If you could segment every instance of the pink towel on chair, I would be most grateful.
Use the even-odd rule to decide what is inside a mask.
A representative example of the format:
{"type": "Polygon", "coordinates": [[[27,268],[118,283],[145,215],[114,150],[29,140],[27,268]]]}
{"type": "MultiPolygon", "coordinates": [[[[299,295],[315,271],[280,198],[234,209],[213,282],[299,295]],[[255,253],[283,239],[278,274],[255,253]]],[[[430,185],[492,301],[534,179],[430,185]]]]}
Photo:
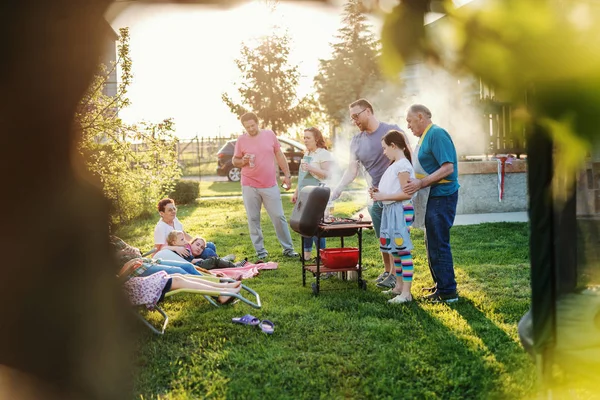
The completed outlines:
{"type": "Polygon", "coordinates": [[[258,275],[260,270],[272,270],[278,268],[278,263],[270,261],[269,262],[256,264],[247,263],[244,267],[240,267],[219,269],[213,269],[209,271],[213,274],[221,273],[230,278],[237,280],[248,279],[258,275]]]}

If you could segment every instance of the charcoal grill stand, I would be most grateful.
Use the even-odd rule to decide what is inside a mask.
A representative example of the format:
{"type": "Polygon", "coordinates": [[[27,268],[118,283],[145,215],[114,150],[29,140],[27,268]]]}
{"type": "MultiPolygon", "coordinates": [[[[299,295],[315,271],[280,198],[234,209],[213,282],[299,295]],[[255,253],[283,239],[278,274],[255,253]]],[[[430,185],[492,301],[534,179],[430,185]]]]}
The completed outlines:
{"type": "MultiPolygon", "coordinates": [[[[314,294],[318,296],[320,289],[320,275],[331,272],[357,272],[358,276],[357,279],[358,287],[366,290],[367,285],[365,280],[362,279],[362,232],[363,228],[372,229],[372,222],[356,223],[327,224],[325,223],[319,224],[316,235],[318,239],[322,238],[339,237],[341,242],[341,248],[344,248],[344,237],[348,237],[358,235],[359,260],[357,265],[349,268],[329,268],[321,266],[320,247],[320,240],[317,240],[317,252],[316,263],[307,265],[303,255],[302,258],[302,278],[303,286],[306,286],[306,271],[312,272],[316,278],[316,282],[312,283],[311,286],[314,294]]],[[[302,236],[302,249],[304,249],[304,240],[313,240],[302,236]]]]}

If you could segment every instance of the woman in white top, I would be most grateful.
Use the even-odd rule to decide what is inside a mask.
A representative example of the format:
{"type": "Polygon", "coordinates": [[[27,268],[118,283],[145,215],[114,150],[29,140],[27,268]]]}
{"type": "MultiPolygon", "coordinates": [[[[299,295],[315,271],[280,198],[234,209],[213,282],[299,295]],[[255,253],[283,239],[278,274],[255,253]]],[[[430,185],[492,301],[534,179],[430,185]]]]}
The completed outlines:
{"type": "MultiPolygon", "coordinates": [[[[306,148],[306,153],[302,160],[301,167],[298,178],[298,186],[291,199],[292,203],[296,203],[299,192],[304,186],[317,186],[325,181],[329,175],[332,167],[333,159],[331,154],[327,149],[322,133],[319,129],[312,127],[304,130],[304,141],[306,148]]],[[[303,256],[306,261],[311,258],[313,242],[317,240],[316,235],[315,237],[303,239],[303,256]]],[[[325,248],[325,239],[321,238],[319,245],[321,249],[325,248]]]]}
{"type": "Polygon", "coordinates": [[[372,199],[376,201],[382,201],[383,207],[380,235],[380,248],[382,252],[391,253],[396,271],[395,277],[396,281],[395,288],[383,292],[396,295],[393,299],[389,300],[390,303],[404,303],[412,301],[411,289],[413,274],[413,263],[411,251],[413,247],[410,237],[410,226],[414,218],[414,212],[411,202],[412,196],[404,193],[402,188],[406,185],[409,179],[415,179],[414,170],[412,166],[410,150],[402,133],[392,129],[382,138],[382,146],[384,155],[391,160],[391,164],[384,173],[377,189],[370,189],[372,199]]]}
{"type": "MultiPolygon", "coordinates": [[[[183,229],[182,223],[177,219],[177,208],[173,199],[165,198],[158,202],[157,207],[159,214],[161,218],[158,222],[155,228],[154,233],[155,252],[152,258],[158,258],[175,261],[184,261],[192,255],[187,247],[181,246],[171,246],[167,244],[167,237],[172,230],[182,231],[187,242],[191,242],[195,240],[183,229]]],[[[212,242],[204,241],[203,251],[199,254],[192,254],[196,257],[203,259],[218,257],[216,250],[216,245],[212,242]]],[[[235,257],[234,255],[229,255],[224,258],[231,262],[235,257]]]]}
{"type": "Polygon", "coordinates": [[[161,218],[156,225],[154,232],[154,238],[155,248],[157,252],[164,250],[170,250],[178,254],[184,258],[189,256],[189,250],[182,246],[171,246],[167,245],[167,237],[170,232],[174,230],[183,231],[186,241],[191,241],[193,238],[186,232],[185,232],[181,223],[177,218],[177,208],[174,201],[168,197],[159,201],[157,205],[158,211],[161,218]]]}

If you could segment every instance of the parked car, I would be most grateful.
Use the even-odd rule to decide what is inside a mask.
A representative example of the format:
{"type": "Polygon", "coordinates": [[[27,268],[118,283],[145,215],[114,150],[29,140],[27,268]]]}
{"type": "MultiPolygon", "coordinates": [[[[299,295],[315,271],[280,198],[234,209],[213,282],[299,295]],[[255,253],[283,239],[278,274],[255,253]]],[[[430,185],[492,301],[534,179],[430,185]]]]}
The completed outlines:
{"type": "MultiPolygon", "coordinates": [[[[241,180],[241,172],[240,168],[234,167],[232,161],[236,140],[230,140],[223,145],[221,149],[217,153],[218,162],[216,171],[219,176],[227,176],[228,180],[236,182],[241,180]]],[[[305,151],[305,146],[297,141],[283,137],[277,137],[278,141],[280,142],[281,148],[287,159],[291,173],[297,175],[299,170],[300,163],[305,151]]]]}

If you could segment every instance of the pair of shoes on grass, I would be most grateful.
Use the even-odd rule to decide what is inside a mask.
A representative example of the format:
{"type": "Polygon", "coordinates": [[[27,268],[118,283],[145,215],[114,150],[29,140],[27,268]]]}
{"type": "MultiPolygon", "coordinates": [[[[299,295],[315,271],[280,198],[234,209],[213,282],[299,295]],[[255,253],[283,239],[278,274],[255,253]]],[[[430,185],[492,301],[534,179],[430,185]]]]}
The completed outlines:
{"type": "Polygon", "coordinates": [[[400,304],[412,302],[413,299],[411,294],[410,293],[406,294],[402,293],[397,295],[393,298],[389,300],[388,299],[388,303],[393,304],[400,304]]]}
{"type": "Polygon", "coordinates": [[[381,282],[389,276],[389,272],[387,271],[383,271],[374,281],[375,283],[379,283],[381,282]]]}
{"type": "Polygon", "coordinates": [[[388,300],[388,303],[393,304],[399,304],[411,302],[413,299],[411,294],[410,293],[404,294],[405,293],[395,291],[394,288],[386,290],[381,293],[383,294],[395,296],[392,299],[388,300]]]}
{"type": "Polygon", "coordinates": [[[274,323],[268,320],[261,321],[257,318],[249,314],[238,318],[232,318],[232,322],[239,324],[253,326],[258,326],[261,330],[263,332],[267,334],[273,334],[274,330],[274,323]]]}
{"type": "MultiPolygon", "coordinates": [[[[451,293],[443,294],[436,290],[432,293],[428,295],[423,298],[425,301],[437,303],[445,302],[446,303],[453,303],[458,301],[459,299],[457,292],[455,291],[451,293]]],[[[408,295],[404,296],[401,293],[395,292],[393,288],[384,291],[381,293],[388,295],[395,295],[394,299],[388,300],[389,303],[396,304],[409,302],[413,300],[412,295],[408,295]]]]}
{"type": "Polygon", "coordinates": [[[299,253],[298,253],[292,249],[287,249],[289,250],[285,250],[283,253],[284,256],[292,258],[297,258],[299,257],[299,253]]]}
{"type": "Polygon", "coordinates": [[[388,274],[388,276],[380,282],[376,284],[377,287],[386,289],[390,289],[395,287],[396,283],[396,278],[395,274],[388,274]]]}
{"type": "Polygon", "coordinates": [[[422,292],[429,293],[434,293],[437,289],[437,284],[432,285],[434,286],[422,288],[422,292]]]}
{"type": "Polygon", "coordinates": [[[424,297],[425,300],[430,302],[439,303],[441,302],[450,303],[458,302],[459,298],[456,290],[450,293],[440,293],[439,289],[434,291],[434,292],[424,297]]]}

